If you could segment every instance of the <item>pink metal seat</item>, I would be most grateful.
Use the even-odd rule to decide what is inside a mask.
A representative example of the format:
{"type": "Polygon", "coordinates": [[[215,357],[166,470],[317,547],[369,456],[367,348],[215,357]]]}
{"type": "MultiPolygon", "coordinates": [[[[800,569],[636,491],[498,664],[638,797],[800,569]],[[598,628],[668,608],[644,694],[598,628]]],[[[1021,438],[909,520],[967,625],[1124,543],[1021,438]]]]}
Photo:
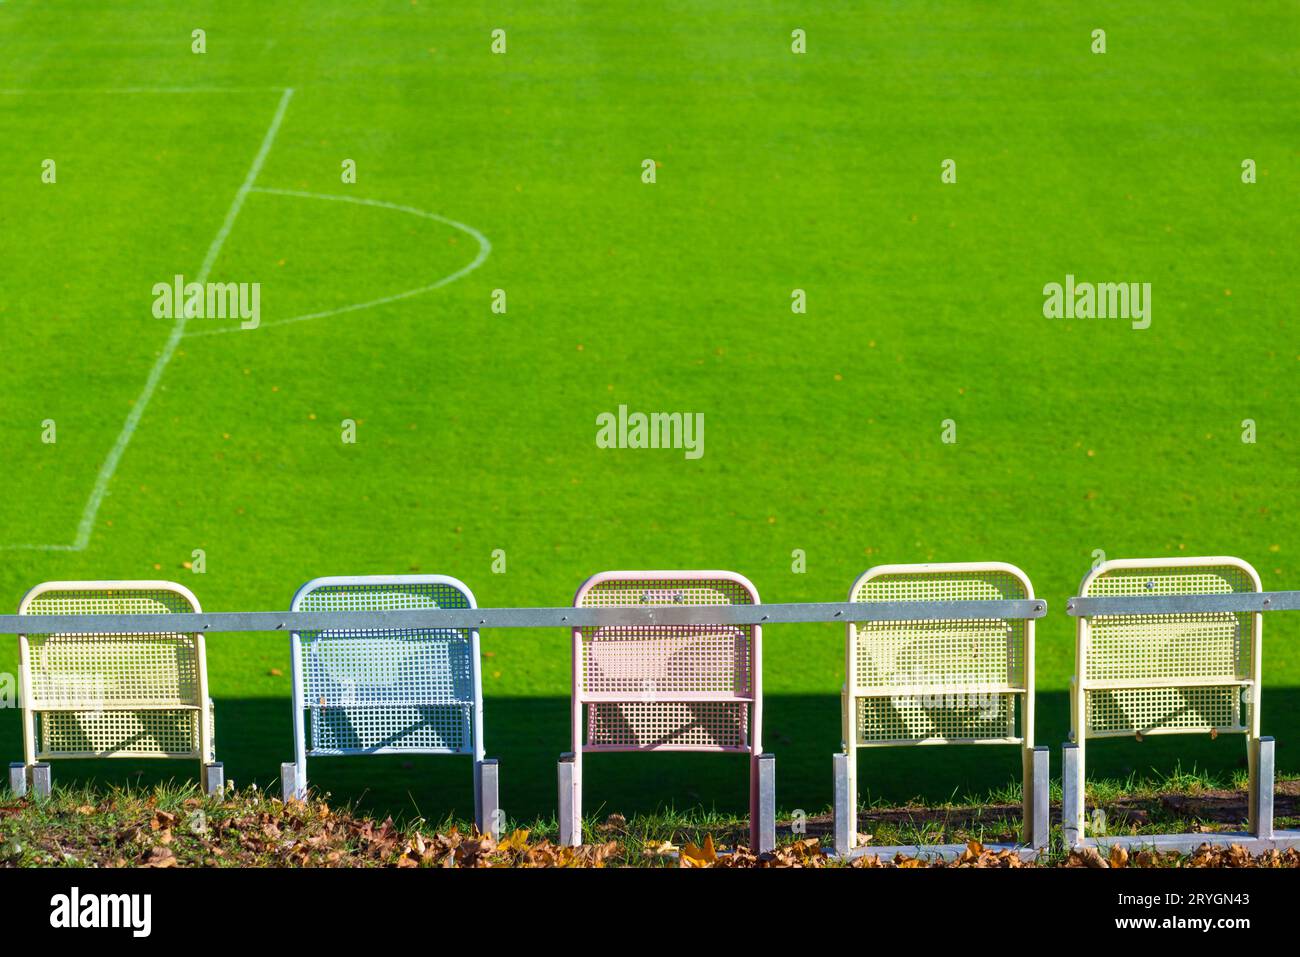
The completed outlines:
{"type": "MultiPolygon", "coordinates": [[[[582,754],[605,751],[703,751],[751,754],[750,846],[765,851],[774,844],[774,795],[770,779],[774,760],[761,750],[761,627],[754,625],[703,624],[679,625],[597,625],[573,629],[572,751],[562,758],[560,769],[561,842],[574,845],[582,843],[582,754]]],[[[754,586],[742,576],[724,571],[613,571],[593,575],[577,592],[573,605],[584,608],[613,608],[652,605],[720,606],[760,602],[754,586]]]]}

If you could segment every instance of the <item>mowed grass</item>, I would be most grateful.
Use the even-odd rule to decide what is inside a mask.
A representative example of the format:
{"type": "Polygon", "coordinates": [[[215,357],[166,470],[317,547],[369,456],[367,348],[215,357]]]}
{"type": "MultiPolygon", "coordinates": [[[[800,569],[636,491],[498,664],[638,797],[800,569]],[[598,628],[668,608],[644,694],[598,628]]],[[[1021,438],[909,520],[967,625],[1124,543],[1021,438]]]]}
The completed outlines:
{"type": "MultiPolygon", "coordinates": [[[[273,320],[344,307],[434,282],[472,261],[477,245],[459,230],[390,209],[250,192],[215,263],[213,280],[262,282],[263,329],[183,339],[113,476],[84,551],[0,550],[0,608],[46,579],[176,578],[211,610],[283,609],[300,583],[318,575],[441,572],[466,580],[483,605],[564,605],[588,574],[610,568],[732,568],[752,578],[766,601],[839,600],[860,571],[876,563],[999,560],[1022,566],[1054,610],[1037,628],[1038,742],[1055,746],[1065,737],[1074,627],[1063,606],[1100,548],[1110,557],[1235,554],[1256,564],[1267,588],[1299,588],[1296,281],[1297,178],[1295,8],[1270,2],[1243,12],[1200,1],[1150,13],[1134,2],[1063,11],[1026,3],[780,4],[683,3],[602,9],[539,1],[461,9],[433,3],[131,4],[7,3],[0,7],[0,343],[0,544],[73,543],[95,479],[172,327],[151,315],[153,283],[196,274],[261,144],[284,86],[295,89],[256,185],[407,205],[472,225],[493,243],[481,268],[433,293],[362,311],[272,328],[273,320]],[[1042,318],[1042,287],[1070,273],[1082,280],[1152,282],[1152,326],[1042,318]],[[596,448],[596,416],[618,407],[705,414],[705,456],[596,448]],[[490,53],[490,30],[508,30],[508,53],[490,53]],[[789,53],[793,28],[807,30],[808,54],[789,53]],[[1088,51],[1095,27],[1108,30],[1108,53],[1088,51]],[[808,314],[790,313],[792,289],[807,290],[808,314]],[[43,159],[58,161],[58,184],[40,183],[43,159]],[[958,183],[940,184],[943,159],[957,160],[958,183]],[[1258,184],[1239,181],[1245,157],[1258,162],[1258,184]],[[356,445],[340,442],[342,419],[358,422],[356,445]],[[193,29],[207,30],[207,53],[189,52],[193,29]],[[507,290],[508,314],[490,312],[495,288],[507,290]],[[658,162],[656,185],[640,182],[644,158],[658,162]],[[339,182],[343,159],[357,161],[357,183],[339,182]],[[41,443],[42,420],[57,421],[58,443],[41,443]],[[957,422],[957,444],[940,443],[943,420],[957,422]],[[1240,442],[1245,418],[1257,422],[1257,443],[1240,442]],[[506,574],[491,573],[493,549],[506,551],[506,574]],[[203,548],[204,576],[183,567],[203,548]]],[[[568,638],[560,632],[484,633],[487,751],[501,759],[503,803],[520,820],[554,814],[556,756],[568,747],[568,638]]],[[[829,803],[842,674],[842,627],[776,626],[764,633],[765,746],[777,754],[779,804],[812,811],[829,803]]],[[[210,637],[219,754],[234,781],[272,787],[291,750],[287,640],[280,635],[210,637]]],[[[588,812],[744,807],[745,760],[707,755],[595,755],[587,765],[588,812]]],[[[466,760],[381,758],[312,762],[312,782],[366,808],[434,819],[470,808],[466,760]]],[[[923,749],[862,754],[863,801],[935,800],[1007,786],[1020,765],[1012,749],[923,749]]],[[[1267,616],[1262,709],[1283,771],[1300,771],[1300,616],[1267,616]]],[[[1177,738],[1090,747],[1089,773],[1120,778],[1189,767],[1230,774],[1245,761],[1241,740],[1177,738]]],[[[193,772],[187,765],[60,764],[58,780],[151,781],[193,772]]],[[[17,715],[0,714],[0,741],[20,757],[17,715]]],[[[15,669],[15,644],[0,642],[0,669],[15,669]]]]}

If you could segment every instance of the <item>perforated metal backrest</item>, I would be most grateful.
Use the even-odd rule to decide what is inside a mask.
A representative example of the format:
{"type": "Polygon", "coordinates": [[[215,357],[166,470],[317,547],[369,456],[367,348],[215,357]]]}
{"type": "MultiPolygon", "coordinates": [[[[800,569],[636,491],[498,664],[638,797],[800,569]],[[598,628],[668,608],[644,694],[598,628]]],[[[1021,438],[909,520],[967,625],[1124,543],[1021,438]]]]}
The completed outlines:
{"type": "MultiPolygon", "coordinates": [[[[206,678],[202,636],[160,631],[148,634],[56,634],[20,636],[23,660],[24,711],[37,717],[36,757],[143,757],[210,758],[211,742],[202,743],[199,709],[206,707],[206,678]]],[[[23,599],[18,614],[167,614],[200,612],[198,601],[187,589],[173,582],[49,582],[34,587],[23,599]]]]}
{"type": "MultiPolygon", "coordinates": [[[[587,705],[583,740],[574,742],[575,749],[596,750],[715,750],[748,751],[758,746],[758,712],[753,707],[760,686],[758,652],[760,633],[758,626],[669,625],[584,627],[574,631],[574,694],[577,701],[587,705]]],[[[728,572],[655,572],[604,572],[588,580],[574,597],[576,607],[621,607],[664,604],[701,606],[757,603],[757,592],[745,578],[728,572]]]]}
{"type": "MultiPolygon", "coordinates": [[[[1260,617],[1252,613],[1204,612],[1191,614],[1108,616],[1079,619],[1081,673],[1075,679],[1083,691],[1086,732],[1091,738],[1142,733],[1249,732],[1245,701],[1259,673],[1255,653],[1260,617]]],[[[1082,597],[1140,595],[1199,595],[1260,591],[1259,577],[1248,564],[1232,558],[1192,558],[1186,559],[1117,561],[1104,563],[1085,577],[1079,593],[1082,597]]]]}
{"type": "MultiPolygon", "coordinates": [[[[1032,710],[1022,716],[1023,731],[1017,734],[1017,698],[1032,693],[1032,621],[994,618],[959,620],[869,621],[848,625],[848,671],[856,712],[848,716],[858,745],[964,742],[1032,743],[1032,710]]],[[[850,602],[884,601],[923,602],[971,600],[1015,600],[1033,598],[1032,587],[1023,572],[1008,564],[887,565],[869,570],[851,587],[850,602]]]]}
{"type": "MultiPolygon", "coordinates": [[[[477,630],[444,629],[325,631],[296,633],[295,680],[300,706],[310,712],[310,755],[403,752],[481,754],[481,694],[477,630]]],[[[445,576],[324,577],[305,584],[294,598],[293,611],[363,611],[367,610],[476,607],[473,595],[463,583],[445,576]]]]}

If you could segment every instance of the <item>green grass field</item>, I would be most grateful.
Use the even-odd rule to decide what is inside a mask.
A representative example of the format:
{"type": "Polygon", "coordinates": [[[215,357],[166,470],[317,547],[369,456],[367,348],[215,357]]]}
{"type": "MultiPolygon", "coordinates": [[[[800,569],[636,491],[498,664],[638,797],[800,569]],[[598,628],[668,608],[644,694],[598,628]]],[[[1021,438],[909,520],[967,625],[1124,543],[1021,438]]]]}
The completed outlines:
{"type": "MultiPolygon", "coordinates": [[[[615,568],[730,568],[750,577],[766,601],[841,600],[860,571],[880,563],[999,560],[1022,566],[1054,608],[1037,630],[1039,743],[1064,739],[1075,622],[1063,610],[1099,548],[1111,557],[1236,554],[1257,566],[1267,589],[1299,588],[1296,274],[1298,9],[1286,3],[1091,4],[672,2],[661,4],[342,2],[4,2],[0,11],[0,607],[12,611],[27,588],[46,579],[171,578],[194,589],[207,611],[285,609],[297,585],[317,575],[440,572],[466,580],[483,606],[564,605],[590,573],[615,568]],[[153,284],[196,275],[213,249],[212,280],[262,283],[262,328],[168,340],[174,324],[151,314],[153,284]],[[704,413],[705,455],[597,448],[595,417],[618,408],[704,413]],[[1065,278],[1152,283],[1152,323],[1044,319],[1042,288],[1065,278]],[[479,230],[492,246],[481,266],[440,288],[366,309],[273,326],[434,284],[473,263],[481,247],[464,229],[390,207],[257,191],[261,188],[340,196],[429,212],[479,230]],[[1107,30],[1107,53],[1090,52],[1092,29],[1107,30]],[[792,29],[807,31],[807,54],[791,53],[792,29]],[[807,290],[807,314],[791,313],[793,289],[807,290]],[[206,552],[206,574],[186,570],[195,548],[206,552]],[[495,28],[507,30],[507,53],[489,50],[495,28]],[[508,312],[492,312],[492,290],[507,290],[508,312]],[[1244,158],[1258,163],[1257,183],[1241,182],[1244,158]],[[1241,442],[1243,419],[1257,422],[1258,442],[1241,442]],[[356,444],[341,442],[342,420],[357,422],[356,444]],[[957,161],[957,183],[940,182],[946,158],[957,161]],[[192,30],[206,30],[206,53],[191,52],[192,30]],[[644,159],[657,162],[655,185],[641,182],[644,159]],[[42,182],[43,160],[56,160],[57,183],[42,182]],[[341,182],[343,160],[356,161],[356,183],[341,182]],[[252,192],[241,188],[265,144],[252,192]],[[113,459],[133,409],[139,421],[113,459]]],[[[518,818],[554,813],[556,756],[568,747],[568,635],[499,630],[483,633],[487,752],[500,758],[504,808],[518,818]]],[[[764,633],[765,743],[776,755],[782,808],[825,808],[839,733],[842,627],[776,626],[764,633]]],[[[273,786],[291,750],[287,639],[278,635],[209,638],[219,757],[236,783],[273,786]]],[[[588,811],[744,806],[744,759],[706,755],[594,755],[587,764],[588,811]]],[[[470,802],[467,760],[379,758],[313,762],[312,783],[363,807],[439,820],[470,802]]],[[[937,798],[1003,787],[1019,772],[1013,749],[874,751],[862,759],[863,800],[937,798]]],[[[1277,738],[1279,771],[1300,772],[1300,614],[1266,616],[1262,728],[1277,738]]],[[[1245,762],[1241,740],[1176,738],[1090,747],[1089,775],[1118,777],[1192,767],[1229,774],[1245,762]]],[[[56,781],[135,781],[140,763],[56,765],[56,781]]],[[[0,713],[0,743],[21,757],[17,712],[0,713]]],[[[194,773],[189,765],[151,763],[144,781],[194,773]]],[[[0,671],[17,667],[13,639],[0,643],[0,671]]],[[[194,318],[189,334],[236,325],[194,318]]]]}

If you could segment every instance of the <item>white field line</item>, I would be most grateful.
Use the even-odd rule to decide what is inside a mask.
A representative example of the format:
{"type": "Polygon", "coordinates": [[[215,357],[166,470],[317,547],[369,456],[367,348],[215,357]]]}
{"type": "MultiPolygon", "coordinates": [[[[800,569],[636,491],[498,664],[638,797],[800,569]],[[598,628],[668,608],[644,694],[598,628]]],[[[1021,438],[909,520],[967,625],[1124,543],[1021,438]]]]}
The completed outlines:
{"type": "MultiPolygon", "coordinates": [[[[0,545],[0,550],[12,548],[80,551],[86,549],[96,518],[109,484],[149,402],[184,333],[186,321],[183,310],[173,326],[167,342],[154,364],[143,388],[126,419],[122,429],[101,468],[86,504],[72,545],[0,545]]],[[[205,283],[248,194],[251,190],[275,139],[294,91],[287,87],[282,93],[275,113],[249,170],[234,199],[218,232],[210,244],[196,279],[200,284],[205,283]]]]}
{"type": "Polygon", "coordinates": [[[9,96],[40,95],[110,95],[133,94],[176,94],[239,93],[284,92],[289,88],[268,86],[262,87],[226,87],[208,86],[178,87],[135,87],[100,88],[0,88],[0,95],[9,96]]]}
{"type": "MultiPolygon", "coordinates": [[[[474,227],[440,215],[413,207],[383,201],[339,195],[262,187],[253,187],[251,192],[342,202],[393,210],[448,225],[473,237],[479,245],[478,253],[472,261],[460,269],[432,283],[387,296],[330,310],[306,314],[263,323],[257,328],[266,328],[334,316],[392,303],[433,291],[446,286],[476,269],[489,257],[492,248],[490,240],[474,227]]],[[[185,337],[189,338],[247,331],[236,325],[225,328],[186,332],[185,337]]]]}

